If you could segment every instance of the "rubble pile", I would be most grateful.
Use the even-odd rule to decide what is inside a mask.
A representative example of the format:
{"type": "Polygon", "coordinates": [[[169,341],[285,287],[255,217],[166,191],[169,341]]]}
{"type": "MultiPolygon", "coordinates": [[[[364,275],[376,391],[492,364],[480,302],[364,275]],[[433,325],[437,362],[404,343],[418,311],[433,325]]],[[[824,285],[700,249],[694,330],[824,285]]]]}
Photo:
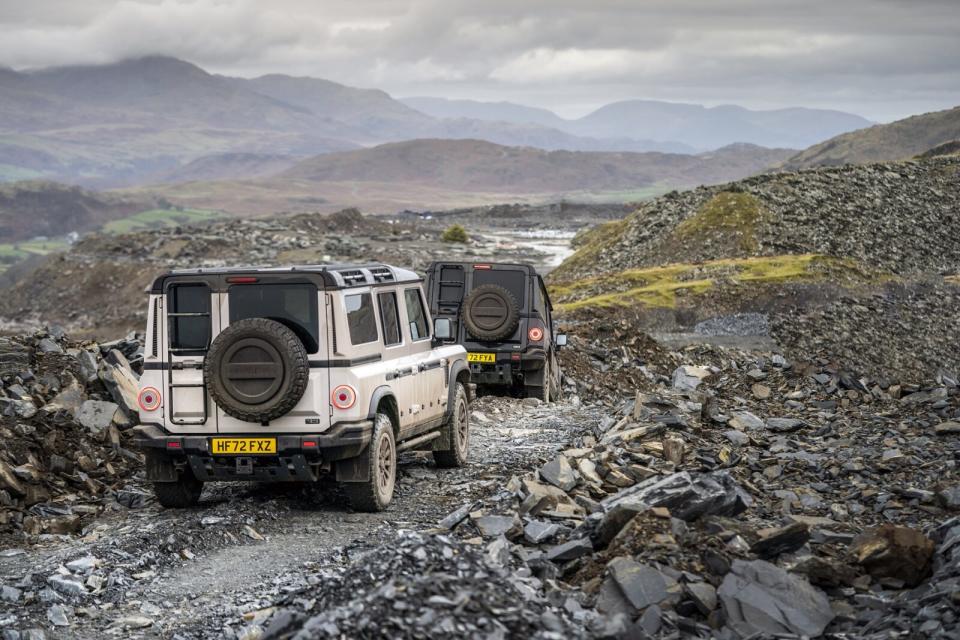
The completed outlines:
{"type": "Polygon", "coordinates": [[[595,613],[584,610],[574,597],[524,571],[505,566],[503,548],[477,548],[446,536],[399,531],[395,541],[358,556],[345,569],[321,571],[308,577],[309,584],[289,593],[270,608],[246,616],[253,621],[237,635],[262,640],[324,638],[433,638],[443,635],[460,638],[588,638],[587,624],[604,625],[595,613]]]}
{"type": "MultiPolygon", "coordinates": [[[[556,579],[581,588],[592,605],[607,618],[622,619],[626,632],[651,636],[722,637],[787,634],[815,637],[825,633],[861,633],[865,627],[877,638],[923,629],[923,637],[947,637],[960,631],[956,575],[960,528],[952,517],[960,508],[960,479],[956,468],[960,453],[960,387],[948,374],[921,386],[870,378],[820,362],[790,362],[778,355],[760,355],[709,347],[696,347],[673,355],[681,365],[672,370],[644,365],[646,386],[594,432],[529,475],[512,478],[494,498],[453,512],[441,525],[468,539],[476,537],[509,549],[542,579],[556,579]]],[[[571,387],[597,389],[592,378],[571,387]]]]}
{"type": "Polygon", "coordinates": [[[57,328],[28,336],[0,338],[0,469],[0,537],[22,540],[50,534],[79,533],[85,520],[109,506],[130,502],[125,486],[133,472],[142,466],[141,456],[127,448],[126,431],[137,422],[137,371],[142,364],[142,348],[135,334],[110,343],[72,342],[57,328]]]}
{"type": "Polygon", "coordinates": [[[960,247],[950,239],[960,233],[960,222],[953,213],[960,207],[960,156],[946,156],[918,161],[816,168],[794,172],[768,173],[727,184],[670,193],[644,204],[624,221],[618,232],[609,236],[600,250],[592,252],[590,260],[570,260],[557,271],[566,280],[676,262],[694,262],[746,255],[821,254],[843,258],[901,275],[956,273],[960,268],[960,247]],[[717,194],[734,194],[733,201],[756,204],[756,211],[729,211],[715,219],[694,219],[717,194]]]}

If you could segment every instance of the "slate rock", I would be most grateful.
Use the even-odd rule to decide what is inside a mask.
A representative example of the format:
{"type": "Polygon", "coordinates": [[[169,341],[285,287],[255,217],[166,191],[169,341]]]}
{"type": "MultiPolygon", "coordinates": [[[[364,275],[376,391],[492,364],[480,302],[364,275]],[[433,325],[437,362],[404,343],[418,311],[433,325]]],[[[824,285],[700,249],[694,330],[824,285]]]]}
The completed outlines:
{"type": "Polygon", "coordinates": [[[694,391],[702,382],[706,378],[711,375],[710,370],[704,367],[699,367],[686,365],[678,367],[673,373],[672,378],[672,385],[674,389],[685,391],[694,391]]]}
{"type": "Polygon", "coordinates": [[[685,590],[687,594],[694,603],[701,614],[705,616],[710,614],[718,606],[718,599],[716,590],[711,584],[704,582],[693,582],[685,585],[685,590]]]}
{"type": "Polygon", "coordinates": [[[62,594],[72,596],[87,594],[87,590],[84,584],[77,578],[70,576],[63,576],[55,574],[48,577],[47,582],[54,590],[62,594]]]}
{"type": "Polygon", "coordinates": [[[112,402],[93,400],[88,400],[83,403],[77,416],[77,422],[89,430],[92,434],[98,434],[105,430],[113,423],[114,417],[118,409],[118,405],[112,402]]]}
{"type": "Polygon", "coordinates": [[[693,521],[705,515],[719,515],[732,516],[744,512],[753,502],[752,497],[725,471],[692,474],[684,470],[664,477],[654,476],[605,499],[602,503],[607,510],[619,505],[645,505],[649,507],[667,507],[672,515],[686,521],[693,521]]]}
{"type": "Polygon", "coordinates": [[[717,592],[729,628],[742,638],[758,635],[791,634],[812,637],[820,636],[834,617],[830,602],[824,593],[810,585],[807,581],[763,560],[746,561],[735,560],[717,592]]]}
{"type": "Polygon", "coordinates": [[[854,539],[851,550],[857,561],[874,578],[894,578],[902,580],[909,586],[915,586],[930,575],[935,544],[921,532],[907,527],[888,524],[866,532],[854,539]]]}
{"type": "Polygon", "coordinates": [[[779,433],[784,433],[796,431],[806,424],[803,420],[792,418],[768,418],[765,425],[768,430],[779,433]]]}
{"type": "Polygon", "coordinates": [[[557,535],[561,530],[560,525],[539,520],[530,520],[524,528],[524,538],[529,542],[536,545],[549,540],[557,535]]]}
{"type": "Polygon", "coordinates": [[[539,472],[542,479],[565,492],[572,490],[576,486],[578,478],[569,461],[566,456],[560,455],[553,460],[549,462],[540,468],[539,472]]]}
{"type": "Polygon", "coordinates": [[[484,537],[494,537],[507,534],[513,531],[519,531],[520,527],[520,520],[515,516],[491,515],[485,515],[473,519],[473,523],[484,537]]]}
{"type": "Polygon", "coordinates": [[[948,421],[935,425],[934,430],[937,435],[960,434],[960,422],[956,421],[948,421]]]}
{"type": "Polygon", "coordinates": [[[592,553],[594,549],[591,541],[587,538],[576,538],[555,546],[548,550],[545,556],[547,560],[558,562],[569,561],[592,553]]]}
{"type": "Polygon", "coordinates": [[[759,532],[761,537],[750,547],[753,553],[764,558],[773,558],[783,553],[787,553],[800,548],[810,540],[810,532],[807,523],[794,522],[786,526],[771,530],[759,532]]]}
{"type": "Polygon", "coordinates": [[[638,612],[652,605],[659,605],[668,601],[677,599],[678,589],[676,580],[662,573],[655,568],[626,557],[616,557],[607,566],[608,573],[631,606],[638,612]]]}
{"type": "Polygon", "coordinates": [[[729,423],[730,426],[741,431],[748,430],[762,429],[765,425],[764,420],[749,412],[743,411],[733,413],[729,423]]]}

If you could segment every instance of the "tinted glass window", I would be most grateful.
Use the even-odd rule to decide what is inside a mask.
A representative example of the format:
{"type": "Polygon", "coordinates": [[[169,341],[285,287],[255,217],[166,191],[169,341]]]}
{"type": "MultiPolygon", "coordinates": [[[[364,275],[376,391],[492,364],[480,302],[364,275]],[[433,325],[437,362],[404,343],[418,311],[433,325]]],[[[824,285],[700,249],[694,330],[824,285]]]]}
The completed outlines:
{"type": "Polygon", "coordinates": [[[401,342],[400,328],[396,294],[395,292],[385,292],[378,294],[381,322],[383,329],[383,337],[385,345],[395,345],[401,342]]]}
{"type": "Polygon", "coordinates": [[[364,293],[344,296],[352,345],[359,345],[378,340],[378,334],[371,294],[364,293]]]}
{"type": "Polygon", "coordinates": [[[493,284],[504,288],[511,292],[521,307],[525,306],[526,285],[527,283],[526,273],[522,271],[512,270],[474,270],[472,285],[474,288],[487,284],[493,284]]]}
{"type": "MultiPolygon", "coordinates": [[[[174,349],[203,351],[208,347],[211,335],[211,319],[210,315],[211,291],[205,284],[183,284],[171,286],[168,297],[171,315],[169,319],[170,344],[174,349]],[[201,314],[180,316],[174,314],[201,314]]],[[[176,355],[189,355],[189,351],[181,351],[176,355]]]]}
{"type": "Polygon", "coordinates": [[[418,288],[405,289],[405,302],[407,310],[407,319],[412,339],[417,340],[423,339],[430,336],[427,325],[426,316],[418,288]]]}
{"type": "Polygon", "coordinates": [[[309,353],[316,353],[319,344],[318,293],[315,285],[307,283],[295,284],[274,283],[266,284],[234,285],[229,288],[229,319],[231,323],[239,320],[258,317],[271,319],[281,323],[293,330],[301,340],[309,353]]]}
{"type": "Polygon", "coordinates": [[[462,300],[463,296],[464,270],[462,266],[454,266],[444,266],[440,268],[439,301],[442,303],[452,303],[459,304],[462,300]]]}

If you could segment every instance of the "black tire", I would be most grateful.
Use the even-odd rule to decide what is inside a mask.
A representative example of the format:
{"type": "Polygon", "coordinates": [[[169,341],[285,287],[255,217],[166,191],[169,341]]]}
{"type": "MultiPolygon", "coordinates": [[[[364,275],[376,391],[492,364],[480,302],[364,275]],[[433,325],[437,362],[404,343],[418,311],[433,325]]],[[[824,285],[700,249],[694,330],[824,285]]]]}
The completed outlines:
{"type": "Polygon", "coordinates": [[[232,323],[214,339],[205,359],[204,376],[211,397],[226,414],[247,422],[264,423],[287,414],[301,399],[308,385],[310,372],[308,354],[303,343],[292,330],[280,323],[266,318],[249,318],[232,323]]]}
{"type": "Polygon", "coordinates": [[[190,471],[184,471],[176,482],[153,482],[153,489],[158,502],[165,508],[186,508],[196,506],[201,496],[204,482],[196,479],[190,471]]]}
{"type": "Polygon", "coordinates": [[[360,455],[367,456],[371,475],[367,481],[344,483],[344,490],[353,508],[358,511],[369,512],[377,512],[385,510],[392,499],[396,482],[397,454],[392,422],[389,416],[383,413],[377,413],[373,434],[369,447],[360,455]]]}
{"type": "Polygon", "coordinates": [[[450,418],[444,426],[444,439],[451,444],[451,448],[446,450],[433,450],[433,457],[438,467],[447,468],[457,468],[467,465],[469,450],[469,421],[470,413],[467,393],[462,383],[457,382],[456,386],[453,409],[450,418]]]}
{"type": "Polygon", "coordinates": [[[519,303],[510,291],[498,285],[487,284],[474,288],[463,300],[462,315],[469,334],[480,340],[493,341],[501,340],[512,335],[518,326],[520,310],[519,303]]]}
{"type": "Polygon", "coordinates": [[[551,367],[548,359],[544,363],[542,381],[542,385],[531,385],[525,386],[526,396],[539,399],[546,403],[551,402],[551,387],[553,386],[551,380],[551,367]]]}

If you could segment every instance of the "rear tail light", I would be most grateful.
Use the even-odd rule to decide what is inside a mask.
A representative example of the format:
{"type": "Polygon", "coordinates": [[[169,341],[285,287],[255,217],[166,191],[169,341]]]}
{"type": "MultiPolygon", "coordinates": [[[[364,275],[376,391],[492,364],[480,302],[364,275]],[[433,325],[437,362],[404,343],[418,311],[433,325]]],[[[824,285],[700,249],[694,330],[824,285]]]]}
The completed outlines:
{"type": "Polygon", "coordinates": [[[169,449],[181,449],[181,445],[180,441],[176,440],[168,440],[166,444],[166,448],[169,449]]]}
{"type": "Polygon", "coordinates": [[[316,448],[317,444],[316,441],[312,440],[304,440],[301,445],[305,448],[316,448]]]}
{"type": "Polygon", "coordinates": [[[344,410],[352,407],[356,401],[356,393],[354,389],[347,385],[340,385],[333,390],[332,395],[332,403],[336,408],[344,410]]]}
{"type": "Polygon", "coordinates": [[[535,326],[529,329],[528,333],[528,337],[530,341],[534,342],[538,342],[542,340],[544,336],[544,330],[540,327],[535,326]]]}
{"type": "Polygon", "coordinates": [[[141,390],[138,396],[138,403],[141,409],[145,411],[155,411],[161,405],[161,396],[158,390],[152,387],[146,387],[141,390]]]}

